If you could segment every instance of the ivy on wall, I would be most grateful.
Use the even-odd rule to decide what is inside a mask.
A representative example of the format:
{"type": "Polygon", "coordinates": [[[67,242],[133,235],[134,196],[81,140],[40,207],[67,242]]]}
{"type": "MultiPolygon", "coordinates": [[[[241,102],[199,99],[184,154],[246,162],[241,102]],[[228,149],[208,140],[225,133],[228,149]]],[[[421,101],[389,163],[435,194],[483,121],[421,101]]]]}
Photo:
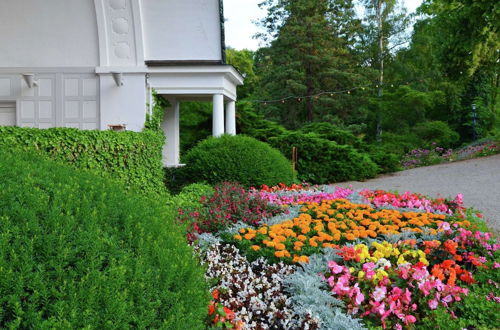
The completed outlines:
{"type": "Polygon", "coordinates": [[[164,175],[162,161],[162,150],[165,140],[161,130],[146,129],[140,133],[125,131],[121,132],[107,131],[86,131],[69,128],[59,128],[43,129],[12,127],[0,127],[0,148],[19,148],[23,150],[35,150],[47,155],[52,159],[62,161],[78,168],[89,170],[102,174],[106,174],[123,183],[127,189],[133,188],[146,192],[160,193],[165,191],[163,179],[164,175]]]}

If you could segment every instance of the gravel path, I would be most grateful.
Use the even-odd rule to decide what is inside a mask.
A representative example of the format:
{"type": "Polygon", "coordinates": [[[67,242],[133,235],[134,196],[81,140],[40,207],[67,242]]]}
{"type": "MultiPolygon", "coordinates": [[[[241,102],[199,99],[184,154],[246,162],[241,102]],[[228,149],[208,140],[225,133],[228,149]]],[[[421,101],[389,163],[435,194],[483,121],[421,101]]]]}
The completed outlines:
{"type": "Polygon", "coordinates": [[[500,155],[492,156],[451,163],[413,169],[382,176],[365,182],[347,182],[336,184],[345,187],[351,185],[356,189],[379,189],[403,192],[409,191],[420,193],[434,197],[453,197],[460,193],[464,195],[464,203],[466,207],[473,207],[482,212],[490,228],[500,234],[500,155]]]}

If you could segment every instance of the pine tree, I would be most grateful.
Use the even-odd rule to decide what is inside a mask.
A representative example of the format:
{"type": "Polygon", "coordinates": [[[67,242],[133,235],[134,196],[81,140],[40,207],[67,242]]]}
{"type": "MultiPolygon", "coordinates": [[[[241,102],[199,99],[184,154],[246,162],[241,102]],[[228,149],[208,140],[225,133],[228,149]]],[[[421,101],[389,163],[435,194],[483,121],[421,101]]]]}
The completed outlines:
{"type": "Polygon", "coordinates": [[[355,109],[348,95],[317,95],[323,92],[350,88],[364,82],[364,75],[360,74],[361,68],[353,50],[350,46],[355,35],[354,30],[360,26],[355,17],[352,0],[266,0],[261,5],[267,7],[268,15],[260,22],[267,32],[260,35],[261,39],[268,42],[268,46],[260,49],[257,54],[257,69],[260,76],[260,98],[280,100],[291,96],[288,100],[268,103],[263,108],[270,118],[278,120],[289,127],[296,127],[319,118],[338,117],[345,119],[350,116],[349,109],[355,109]]]}

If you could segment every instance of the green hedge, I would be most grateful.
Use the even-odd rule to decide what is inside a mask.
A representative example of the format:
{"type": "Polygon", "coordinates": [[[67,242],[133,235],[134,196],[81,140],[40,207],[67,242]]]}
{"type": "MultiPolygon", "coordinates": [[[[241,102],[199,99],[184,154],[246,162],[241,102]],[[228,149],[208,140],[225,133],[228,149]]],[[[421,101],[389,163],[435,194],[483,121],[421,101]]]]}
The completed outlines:
{"type": "Polygon", "coordinates": [[[297,164],[298,178],[303,181],[318,184],[322,184],[353,180],[361,180],[375,176],[379,170],[377,166],[370,158],[367,154],[359,152],[350,145],[339,145],[335,142],[320,138],[317,134],[311,133],[290,132],[270,139],[270,144],[281,151],[285,155],[291,155],[293,146],[298,148],[298,159],[297,164]]]}
{"type": "Polygon", "coordinates": [[[311,123],[301,127],[300,131],[304,133],[315,133],[321,137],[328,140],[333,141],[341,145],[350,145],[354,147],[359,150],[367,149],[367,144],[361,139],[356,136],[348,130],[340,128],[330,123],[326,122],[318,122],[316,123],[311,123]]]}
{"type": "Polygon", "coordinates": [[[0,127],[0,147],[25,149],[41,151],[53,159],[63,161],[77,168],[86,169],[108,174],[112,178],[120,180],[128,187],[136,187],[142,191],[153,192],[161,192],[165,190],[163,180],[164,175],[162,161],[162,149],[164,142],[164,138],[162,134],[150,131],[138,133],[127,131],[123,132],[103,131],[86,131],[69,128],[54,128],[41,130],[32,128],[6,127],[0,127]]]}
{"type": "Polygon", "coordinates": [[[246,187],[254,186],[256,187],[264,184],[273,185],[280,183],[291,184],[294,180],[294,174],[290,162],[277,150],[264,143],[253,138],[241,135],[235,136],[225,135],[217,138],[211,137],[202,141],[188,152],[181,160],[187,165],[180,169],[177,174],[176,184],[183,185],[195,182],[204,182],[210,184],[215,184],[228,181],[237,182],[246,187]]]}
{"type": "Polygon", "coordinates": [[[438,121],[430,121],[417,124],[413,129],[416,135],[428,146],[432,146],[432,142],[437,144],[435,145],[443,148],[448,148],[455,147],[458,142],[460,137],[458,133],[452,130],[446,122],[438,121]]]}
{"type": "Polygon", "coordinates": [[[13,154],[0,149],[0,328],[77,329],[117,329],[134,328],[203,329],[209,296],[203,270],[198,264],[182,233],[184,229],[174,223],[175,211],[159,199],[150,199],[141,194],[126,191],[114,181],[47,160],[42,160],[35,154],[13,154]]]}

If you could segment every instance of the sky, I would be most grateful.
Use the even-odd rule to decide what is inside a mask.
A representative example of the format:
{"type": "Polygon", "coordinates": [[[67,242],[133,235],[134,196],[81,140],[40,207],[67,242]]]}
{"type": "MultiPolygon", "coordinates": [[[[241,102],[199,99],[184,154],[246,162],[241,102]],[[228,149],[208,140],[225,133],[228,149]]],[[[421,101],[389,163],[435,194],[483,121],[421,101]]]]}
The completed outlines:
{"type": "MultiPolygon", "coordinates": [[[[265,16],[265,11],[258,8],[258,3],[263,0],[224,0],[224,15],[226,19],[225,28],[226,46],[238,49],[245,49],[255,50],[259,48],[259,41],[252,38],[259,30],[253,22],[265,16]]],[[[407,8],[409,13],[413,13],[418,6],[422,3],[422,0],[403,0],[407,8]]]]}

